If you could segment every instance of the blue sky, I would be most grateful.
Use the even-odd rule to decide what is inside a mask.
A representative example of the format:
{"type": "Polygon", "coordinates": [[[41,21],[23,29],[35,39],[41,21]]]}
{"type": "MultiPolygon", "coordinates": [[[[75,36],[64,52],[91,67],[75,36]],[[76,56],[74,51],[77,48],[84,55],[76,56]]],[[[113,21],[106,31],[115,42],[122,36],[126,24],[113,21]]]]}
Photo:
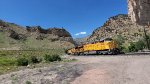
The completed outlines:
{"type": "Polygon", "coordinates": [[[71,33],[74,38],[84,37],[85,36],[90,35],[93,31],[95,29],[98,27],[102,26],[106,20],[110,17],[114,16],[118,14],[127,14],[127,0],[0,0],[0,19],[10,22],[18,24],[22,26],[32,26],[39,25],[44,28],[57,27],[64,28],[71,33]]]}

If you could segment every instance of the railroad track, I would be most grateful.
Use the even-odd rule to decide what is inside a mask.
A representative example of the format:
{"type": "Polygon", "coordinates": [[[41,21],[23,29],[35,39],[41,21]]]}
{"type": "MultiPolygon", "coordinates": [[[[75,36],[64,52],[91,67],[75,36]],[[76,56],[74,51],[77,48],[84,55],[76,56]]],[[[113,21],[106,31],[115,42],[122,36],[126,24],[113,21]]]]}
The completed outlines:
{"type": "Polygon", "coordinates": [[[150,55],[150,52],[136,52],[134,53],[127,53],[124,55],[150,55]]]}
{"type": "MultiPolygon", "coordinates": [[[[115,55],[101,55],[93,54],[83,55],[79,55],[80,56],[135,56],[148,55],[150,56],[150,52],[137,52],[133,53],[128,53],[115,55]]],[[[78,56],[78,55],[74,55],[74,56],[78,56]]]]}

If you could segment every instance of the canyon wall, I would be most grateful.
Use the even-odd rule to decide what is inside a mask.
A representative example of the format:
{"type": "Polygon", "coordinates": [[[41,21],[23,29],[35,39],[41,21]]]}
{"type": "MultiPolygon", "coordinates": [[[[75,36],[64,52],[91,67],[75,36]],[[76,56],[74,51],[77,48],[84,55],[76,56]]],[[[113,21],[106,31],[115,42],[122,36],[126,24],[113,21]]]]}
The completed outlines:
{"type": "Polygon", "coordinates": [[[132,21],[132,22],[137,23],[141,25],[147,25],[148,23],[149,21],[150,23],[150,0],[128,0],[128,14],[132,21]]]}

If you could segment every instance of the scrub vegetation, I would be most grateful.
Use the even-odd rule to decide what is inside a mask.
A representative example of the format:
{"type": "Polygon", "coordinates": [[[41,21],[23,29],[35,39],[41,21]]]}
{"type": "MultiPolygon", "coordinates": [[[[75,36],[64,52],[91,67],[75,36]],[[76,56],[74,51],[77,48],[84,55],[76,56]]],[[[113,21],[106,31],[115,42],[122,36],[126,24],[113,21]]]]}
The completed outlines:
{"type": "Polygon", "coordinates": [[[25,68],[32,65],[33,66],[35,66],[31,68],[35,68],[37,66],[43,66],[45,64],[50,64],[54,62],[68,62],[70,61],[65,61],[68,59],[64,59],[61,57],[64,53],[64,50],[62,49],[58,49],[56,50],[52,49],[50,50],[38,50],[20,51],[22,50],[18,51],[0,51],[0,74],[2,74],[14,71],[19,70],[19,69],[24,67],[25,68]]]}

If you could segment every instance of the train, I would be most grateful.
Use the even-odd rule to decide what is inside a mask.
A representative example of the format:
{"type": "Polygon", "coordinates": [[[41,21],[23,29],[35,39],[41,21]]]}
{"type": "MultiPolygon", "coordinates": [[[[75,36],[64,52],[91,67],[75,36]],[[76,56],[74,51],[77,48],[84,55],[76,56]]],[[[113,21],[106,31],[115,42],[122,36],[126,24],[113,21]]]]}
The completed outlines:
{"type": "Polygon", "coordinates": [[[69,55],[86,55],[91,54],[91,52],[98,55],[116,55],[121,53],[119,49],[118,50],[118,45],[116,41],[111,38],[106,38],[106,39],[99,41],[91,43],[89,43],[77,46],[67,50],[66,53],[69,55]]]}

